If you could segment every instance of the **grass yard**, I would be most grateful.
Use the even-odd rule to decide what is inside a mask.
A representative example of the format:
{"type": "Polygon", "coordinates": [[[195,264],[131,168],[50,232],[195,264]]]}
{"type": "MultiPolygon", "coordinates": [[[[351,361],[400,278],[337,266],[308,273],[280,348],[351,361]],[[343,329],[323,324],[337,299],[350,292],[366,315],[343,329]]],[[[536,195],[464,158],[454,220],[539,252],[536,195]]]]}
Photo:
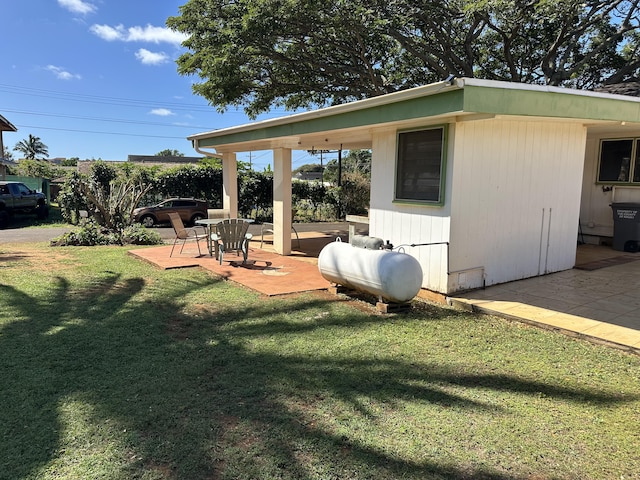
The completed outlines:
{"type": "Polygon", "coordinates": [[[30,245],[0,245],[0,479],[381,479],[640,479],[640,357],[493,317],[472,315],[424,303],[406,313],[383,316],[361,303],[336,299],[324,293],[269,299],[195,269],[161,271],[130,256],[123,247],[61,248],[30,245]]]}

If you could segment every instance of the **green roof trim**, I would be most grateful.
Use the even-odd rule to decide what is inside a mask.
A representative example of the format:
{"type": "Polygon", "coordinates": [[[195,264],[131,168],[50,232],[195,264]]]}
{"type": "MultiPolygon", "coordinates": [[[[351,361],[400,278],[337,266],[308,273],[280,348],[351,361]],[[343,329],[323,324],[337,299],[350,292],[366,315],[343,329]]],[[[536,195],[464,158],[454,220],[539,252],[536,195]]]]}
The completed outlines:
{"type": "Polygon", "coordinates": [[[490,114],[582,119],[595,120],[640,122],[640,102],[622,99],[605,98],[601,95],[572,94],[570,89],[565,93],[553,91],[530,90],[524,89],[509,89],[481,86],[465,85],[464,90],[464,112],[492,113],[490,114]]]}
{"type": "Polygon", "coordinates": [[[462,111],[464,99],[464,91],[460,89],[436,95],[431,95],[399,102],[359,109],[333,115],[329,115],[307,120],[253,129],[240,132],[225,134],[196,140],[199,147],[206,147],[263,140],[281,137],[301,135],[348,128],[371,126],[393,122],[435,116],[449,113],[462,111]]]}

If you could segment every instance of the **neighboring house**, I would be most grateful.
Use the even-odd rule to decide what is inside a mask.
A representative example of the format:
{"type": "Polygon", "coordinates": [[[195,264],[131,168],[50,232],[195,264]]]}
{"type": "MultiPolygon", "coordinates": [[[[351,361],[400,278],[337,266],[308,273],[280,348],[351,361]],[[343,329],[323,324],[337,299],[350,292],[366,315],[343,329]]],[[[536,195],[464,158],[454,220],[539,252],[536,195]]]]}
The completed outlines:
{"type": "Polygon", "coordinates": [[[12,124],[4,117],[0,114],[0,180],[4,180],[6,177],[6,167],[9,166],[16,165],[12,160],[4,158],[4,152],[3,133],[4,131],[17,132],[17,128],[12,124]]]}
{"type": "Polygon", "coordinates": [[[294,176],[295,179],[303,181],[321,181],[323,177],[323,176],[322,172],[316,172],[307,171],[303,172],[297,172],[294,176]]]}
{"type": "Polygon", "coordinates": [[[196,164],[201,161],[203,157],[172,156],[163,156],[141,155],[128,155],[127,161],[130,162],[154,165],[161,165],[165,167],[182,165],[187,164],[196,164]]]}
{"type": "Polygon", "coordinates": [[[573,268],[579,234],[592,244],[611,239],[613,232],[612,200],[640,202],[640,99],[614,94],[465,78],[460,78],[342,105],[189,136],[197,152],[207,155],[221,154],[223,163],[224,208],[237,213],[236,153],[272,149],[274,157],[274,245],[279,254],[290,254],[291,151],[317,148],[372,149],[369,234],[387,240],[418,259],[424,272],[422,287],[443,295],[573,268]]]}

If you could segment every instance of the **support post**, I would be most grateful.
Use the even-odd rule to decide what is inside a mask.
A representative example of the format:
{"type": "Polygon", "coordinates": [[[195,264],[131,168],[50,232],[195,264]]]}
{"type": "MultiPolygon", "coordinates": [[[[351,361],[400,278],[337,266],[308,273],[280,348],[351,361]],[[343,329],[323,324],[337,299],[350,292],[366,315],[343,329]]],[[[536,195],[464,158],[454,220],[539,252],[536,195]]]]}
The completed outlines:
{"type": "Polygon", "coordinates": [[[274,164],[273,175],[273,198],[274,248],[277,253],[281,255],[290,255],[291,251],[291,207],[292,189],[291,185],[292,167],[292,157],[290,149],[279,148],[273,151],[274,164]]]}
{"type": "Polygon", "coordinates": [[[238,187],[236,154],[232,152],[227,152],[222,154],[223,180],[223,190],[222,197],[224,210],[228,210],[231,218],[238,218],[238,187]]]}

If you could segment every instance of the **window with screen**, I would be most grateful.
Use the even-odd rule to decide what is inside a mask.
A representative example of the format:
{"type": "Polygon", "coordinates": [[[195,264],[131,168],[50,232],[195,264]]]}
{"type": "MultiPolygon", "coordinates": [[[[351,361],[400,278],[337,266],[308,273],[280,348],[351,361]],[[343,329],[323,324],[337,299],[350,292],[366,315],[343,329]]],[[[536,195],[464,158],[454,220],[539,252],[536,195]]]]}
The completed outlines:
{"type": "Polygon", "coordinates": [[[444,168],[445,160],[444,149],[446,133],[445,126],[418,130],[399,132],[398,137],[398,144],[395,195],[396,200],[403,201],[420,202],[442,204],[444,200],[444,168]]]}

